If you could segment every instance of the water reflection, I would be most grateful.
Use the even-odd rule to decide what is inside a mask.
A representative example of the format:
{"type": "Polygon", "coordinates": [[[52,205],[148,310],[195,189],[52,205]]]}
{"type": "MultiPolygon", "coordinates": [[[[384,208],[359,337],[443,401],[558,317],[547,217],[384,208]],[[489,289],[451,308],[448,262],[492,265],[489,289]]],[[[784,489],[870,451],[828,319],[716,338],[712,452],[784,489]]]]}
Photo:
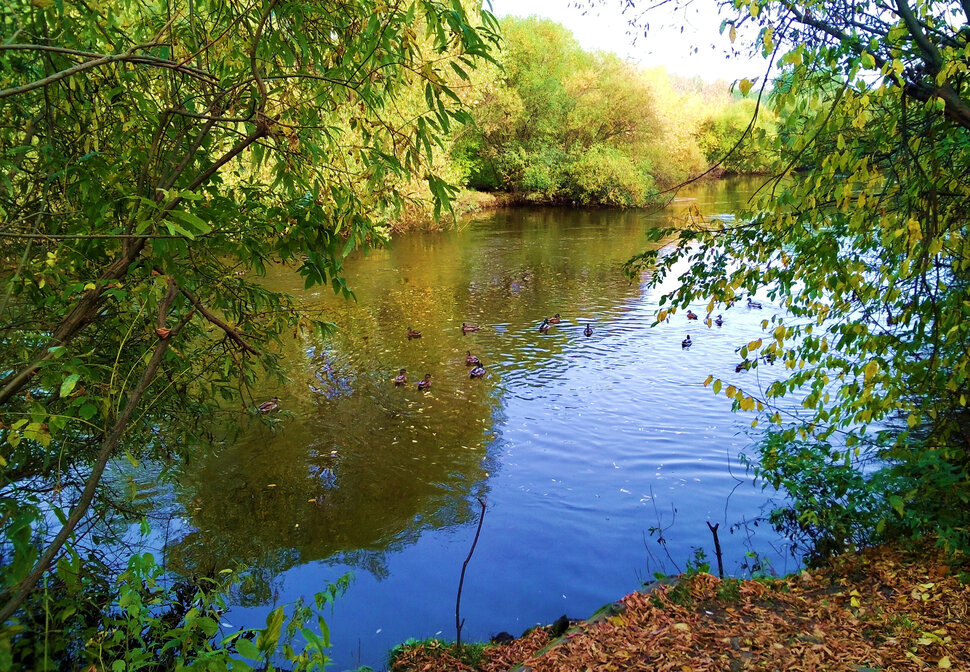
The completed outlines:
{"type": "MultiPolygon", "coordinates": [[[[704,184],[660,213],[537,209],[500,212],[453,232],[401,236],[392,247],[350,260],[345,268],[358,301],[347,302],[320,288],[306,293],[292,269],[273,268],[264,282],[299,295],[339,329],[325,341],[295,340],[285,358],[292,379],[284,389],[264,389],[264,397],[279,396],[283,410],[276,431],[255,422],[217,453],[202,455],[183,481],[182,499],[192,531],[171,549],[173,562],[189,568],[219,568],[240,561],[256,566],[262,578],[245,599],[255,605],[280,592],[292,599],[335,577],[314,567],[314,561],[361,569],[371,578],[385,579],[384,588],[357,588],[337,606],[352,612],[331,625],[378,656],[397,640],[436,632],[415,631],[416,623],[441,623],[453,606],[451,576],[440,568],[459,567],[466,545],[452,547],[448,533],[463,534],[476,514],[475,496],[489,495],[490,511],[479,549],[484,586],[471,575],[465,595],[469,609],[526,624],[560,615],[567,595],[571,615],[581,615],[635,587],[627,583],[643,565],[642,535],[653,523],[653,497],[662,498],[661,508],[681,507],[681,549],[708,542],[705,522],[755,515],[764,498],[759,492],[731,495],[738,482],[724,468],[744,443],[749,418],[736,418],[723,398],[715,398],[700,384],[709,372],[731,381],[737,360],[734,347],[758,335],[762,316],[726,310],[724,328],[677,322],[650,329],[657,298],[623,276],[622,263],[645,249],[646,231],[700,203],[706,216],[731,212],[751,185],[704,184]],[[482,379],[470,379],[466,352],[479,356],[489,373],[482,379]],[[540,335],[539,322],[557,312],[563,320],[540,335]],[[408,612],[392,622],[374,621],[374,613],[408,612]],[[431,372],[432,390],[421,393],[414,383],[431,372]],[[391,380],[405,367],[409,384],[396,387],[391,380]],[[685,352],[680,345],[688,326],[695,345],[685,352]],[[385,596],[409,607],[376,607],[385,596]],[[480,331],[462,334],[462,321],[483,326],[480,331]],[[422,331],[422,338],[408,339],[408,328],[422,331]]],[[[469,620],[470,638],[516,627],[504,619],[486,626],[469,620]]],[[[721,538],[728,550],[743,558],[739,542],[721,538]]]]}

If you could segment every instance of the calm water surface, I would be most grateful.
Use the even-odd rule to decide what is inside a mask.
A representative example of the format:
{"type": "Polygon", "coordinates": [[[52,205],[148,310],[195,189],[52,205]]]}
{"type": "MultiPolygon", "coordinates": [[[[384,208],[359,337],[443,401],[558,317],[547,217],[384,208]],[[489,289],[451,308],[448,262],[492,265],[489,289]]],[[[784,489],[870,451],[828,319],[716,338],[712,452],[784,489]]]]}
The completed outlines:
{"type": "MultiPolygon", "coordinates": [[[[169,549],[171,562],[206,569],[242,561],[258,568],[226,620],[236,626],[261,624],[269,608],[321,589],[348,570],[356,580],[329,617],[337,671],[364,663],[382,669],[388,648],[409,637],[455,636],[455,597],[461,566],[474,535],[479,496],[488,504],[482,535],[465,579],[462,606],[467,641],[550,622],[563,613],[579,618],[633,590],[655,570],[676,571],[696,546],[713,547],[706,522],[718,523],[728,572],[739,572],[748,546],[745,530],[731,534],[729,526],[762,513],[767,495],[750,482],[736,457],[755,435],[749,414],[731,414],[729,401],[702,386],[708,374],[755,386],[756,373],[734,374],[735,348],[761,335],[760,321],[773,312],[732,308],[723,328],[709,328],[680,316],[649,329],[661,292],[624,278],[622,263],[646,247],[646,231],[697,204],[706,214],[731,213],[750,192],[750,183],[723,182],[696,187],[661,213],[540,209],[499,212],[450,233],[404,235],[389,248],[347,262],[347,276],[358,301],[342,301],[323,288],[306,292],[292,269],[274,269],[265,282],[301,296],[339,329],[320,342],[295,339],[288,357],[292,382],[284,389],[266,389],[265,398],[278,395],[285,411],[276,430],[254,425],[242,439],[198,460],[180,494],[190,532],[169,549]],[[463,360],[468,349],[484,361],[488,374],[472,381],[463,360]],[[563,321],[543,336],[536,330],[542,318],[559,312],[563,321]],[[434,387],[424,394],[413,383],[430,372],[434,387]],[[390,381],[405,366],[410,384],[396,388],[390,381]],[[663,526],[669,558],[649,529],[663,526]],[[462,335],[461,322],[482,324],[481,332],[462,335]],[[696,345],[684,352],[680,343],[688,332],[696,345]],[[407,340],[408,326],[423,332],[421,339],[407,340]]],[[[763,524],[753,542],[780,571],[794,568],[763,524]]]]}

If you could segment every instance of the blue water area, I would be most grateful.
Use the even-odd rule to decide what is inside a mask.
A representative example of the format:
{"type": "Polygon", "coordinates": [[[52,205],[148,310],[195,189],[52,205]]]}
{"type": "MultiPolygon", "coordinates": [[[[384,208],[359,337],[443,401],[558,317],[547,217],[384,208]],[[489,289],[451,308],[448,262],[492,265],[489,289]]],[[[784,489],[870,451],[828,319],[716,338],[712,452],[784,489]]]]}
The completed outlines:
{"type": "Polygon", "coordinates": [[[708,215],[731,216],[751,191],[748,183],[702,184],[661,212],[519,209],[494,213],[453,231],[404,235],[392,247],[353,257],[345,268],[357,301],[347,302],[320,288],[306,293],[293,268],[273,268],[264,282],[297,295],[337,329],[324,339],[296,333],[286,358],[292,381],[264,394],[279,397],[283,409],[274,428],[257,424],[201,460],[181,491],[189,532],[169,550],[183,567],[213,569],[239,562],[253,568],[225,621],[235,626],[259,626],[271,608],[314,593],[349,570],[356,579],[328,616],[336,669],[384,665],[387,649],[410,637],[455,637],[455,601],[461,569],[475,536],[480,497],[488,503],[481,535],[467,570],[461,605],[465,641],[551,622],[562,614],[579,618],[637,588],[656,571],[678,572],[700,546],[714,563],[710,524],[718,524],[727,573],[743,574],[754,550],[779,573],[796,568],[782,540],[760,522],[774,493],[754,484],[738,456],[760,436],[752,413],[732,413],[730,401],[703,385],[709,374],[754,392],[782,374],[770,366],[737,374],[738,347],[763,335],[761,322],[779,310],[763,299],[764,310],[718,306],[724,325],[704,324],[706,301],[691,307],[701,318],[690,322],[682,312],[652,328],[660,296],[677,285],[674,277],[651,289],[648,276],[629,279],[622,263],[648,246],[648,230],[675,222],[694,205],[708,215]],[[464,359],[469,351],[484,362],[486,377],[471,380],[464,359]],[[537,326],[557,312],[562,320],[543,335],[537,326]],[[431,372],[432,390],[421,393],[414,383],[431,372]],[[406,386],[391,383],[402,366],[409,374],[406,386]],[[482,326],[477,332],[462,334],[461,322],[482,326]],[[421,339],[407,339],[407,328],[422,331],[421,339]],[[694,345],[681,347],[688,332],[694,345]]]}

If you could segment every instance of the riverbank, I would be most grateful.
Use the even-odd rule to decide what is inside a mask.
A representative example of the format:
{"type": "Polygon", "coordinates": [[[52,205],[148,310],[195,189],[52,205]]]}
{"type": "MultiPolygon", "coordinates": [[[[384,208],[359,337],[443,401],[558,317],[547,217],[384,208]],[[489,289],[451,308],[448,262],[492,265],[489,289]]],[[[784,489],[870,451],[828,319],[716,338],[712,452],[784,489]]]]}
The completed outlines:
{"type": "Polygon", "coordinates": [[[571,626],[563,635],[553,638],[549,628],[534,629],[511,643],[485,646],[475,664],[456,658],[452,648],[435,642],[400,648],[392,664],[392,672],[541,672],[587,670],[786,670],[792,672],[815,670],[879,670],[970,669],[970,563],[966,557],[957,562],[928,547],[907,552],[884,547],[838,557],[829,567],[773,580],[720,580],[708,574],[683,575],[678,582],[625,596],[614,610],[602,610],[591,619],[571,626]]]}
{"type": "MultiPolygon", "coordinates": [[[[393,234],[399,234],[414,230],[439,231],[451,226],[456,217],[460,222],[478,213],[482,214],[505,208],[522,207],[581,208],[585,210],[646,210],[653,211],[657,208],[666,206],[666,198],[662,197],[639,206],[630,206],[626,207],[598,202],[580,204],[576,201],[543,199],[538,194],[523,192],[487,192],[470,189],[462,189],[452,202],[452,213],[442,212],[439,219],[435,220],[430,202],[425,203],[426,207],[413,204],[402,213],[397,219],[389,224],[393,234]]],[[[741,174],[715,170],[704,174],[700,179],[694,180],[690,184],[702,183],[713,184],[721,180],[757,178],[762,174],[754,172],[741,174]]],[[[689,186],[685,184],[681,187],[686,190],[689,186]]],[[[661,192],[669,196],[671,192],[661,192]]]]}

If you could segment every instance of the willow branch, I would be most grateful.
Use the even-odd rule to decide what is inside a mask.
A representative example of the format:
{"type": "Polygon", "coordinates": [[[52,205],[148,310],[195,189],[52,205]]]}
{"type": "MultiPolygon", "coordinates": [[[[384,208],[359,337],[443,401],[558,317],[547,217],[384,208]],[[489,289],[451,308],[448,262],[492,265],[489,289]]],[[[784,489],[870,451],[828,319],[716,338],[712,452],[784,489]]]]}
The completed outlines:
{"type": "MultiPolygon", "coordinates": [[[[173,336],[178,334],[191,318],[193,313],[189,313],[180,321],[167,339],[160,338],[138,384],[133,390],[124,409],[107,436],[102,443],[101,449],[88,477],[80,498],[58,533],[37,561],[28,576],[17,585],[14,593],[0,611],[0,623],[6,622],[17,610],[29,594],[39,579],[50,566],[60,551],[90,507],[104,470],[114,451],[127,429],[131,416],[154,379],[173,336]]],[[[172,301],[164,302],[159,310],[165,310],[172,301]]],[[[169,292],[173,291],[174,284],[170,284],[169,292]]]]}
{"type": "Polygon", "coordinates": [[[257,350],[246,341],[241,332],[229,325],[214,314],[203,305],[199,299],[186,289],[179,287],[179,290],[202,315],[210,322],[225,332],[228,337],[242,348],[252,354],[257,355],[261,354],[257,350]]]}

